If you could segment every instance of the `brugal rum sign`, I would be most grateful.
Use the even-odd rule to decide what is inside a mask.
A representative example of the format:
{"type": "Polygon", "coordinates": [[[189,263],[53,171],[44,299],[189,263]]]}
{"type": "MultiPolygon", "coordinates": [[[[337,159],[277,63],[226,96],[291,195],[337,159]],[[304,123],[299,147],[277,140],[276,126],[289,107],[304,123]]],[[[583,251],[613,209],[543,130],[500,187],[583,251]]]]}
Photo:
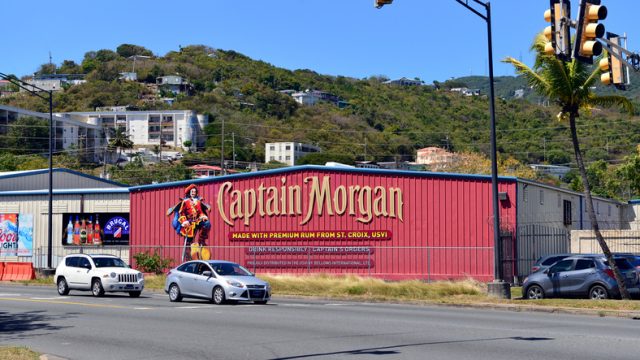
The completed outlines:
{"type": "Polygon", "coordinates": [[[306,224],[315,216],[338,216],[347,215],[355,217],[355,221],[363,223],[370,223],[374,217],[396,218],[403,222],[403,191],[399,188],[378,186],[342,185],[335,187],[331,185],[331,176],[311,176],[304,179],[303,185],[288,185],[286,177],[280,177],[281,186],[275,186],[265,187],[262,182],[257,189],[251,188],[244,190],[236,190],[231,182],[224,182],[219,190],[217,204],[219,215],[227,225],[234,226],[235,220],[242,220],[245,226],[249,226],[254,216],[269,217],[279,216],[288,217],[295,216],[300,218],[300,225],[306,224]]]}

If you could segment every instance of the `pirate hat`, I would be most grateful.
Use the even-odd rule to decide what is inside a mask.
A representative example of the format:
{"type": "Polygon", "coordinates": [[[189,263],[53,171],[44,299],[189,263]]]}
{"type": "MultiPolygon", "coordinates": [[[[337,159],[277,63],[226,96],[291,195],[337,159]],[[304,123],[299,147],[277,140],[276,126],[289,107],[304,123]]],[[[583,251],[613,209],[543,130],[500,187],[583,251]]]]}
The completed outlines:
{"type": "Polygon", "coordinates": [[[184,193],[185,191],[185,195],[189,195],[190,191],[195,188],[197,191],[197,188],[195,184],[190,184],[190,185],[186,187],[184,193]]]}

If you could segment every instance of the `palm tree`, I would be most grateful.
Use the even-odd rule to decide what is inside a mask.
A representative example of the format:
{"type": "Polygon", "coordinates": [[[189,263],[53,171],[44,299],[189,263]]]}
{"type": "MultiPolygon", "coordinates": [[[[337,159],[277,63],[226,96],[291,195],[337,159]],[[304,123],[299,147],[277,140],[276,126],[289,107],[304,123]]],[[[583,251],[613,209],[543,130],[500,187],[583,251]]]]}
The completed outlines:
{"type": "Polygon", "coordinates": [[[624,283],[624,279],[612,258],[611,252],[600,231],[598,221],[594,211],[590,188],[579,144],[576,127],[576,120],[579,116],[580,110],[587,110],[595,106],[609,107],[615,105],[623,108],[630,113],[633,114],[633,104],[623,96],[596,96],[591,89],[599,78],[600,72],[598,67],[593,68],[575,59],[567,63],[558,59],[553,55],[546,55],[544,50],[546,39],[542,33],[536,37],[531,49],[536,52],[535,65],[531,68],[510,56],[502,61],[512,64],[518,74],[524,77],[535,91],[551,100],[561,107],[561,112],[557,115],[560,121],[569,121],[571,136],[576,160],[584,187],[586,207],[597,241],[606,257],[614,272],[623,299],[629,299],[629,294],[624,283]]]}
{"type": "Polygon", "coordinates": [[[111,151],[118,150],[118,156],[116,161],[120,159],[122,149],[132,149],[134,144],[129,138],[129,135],[126,134],[126,129],[123,127],[116,127],[115,130],[111,128],[111,137],[108,143],[108,149],[111,151]]]}

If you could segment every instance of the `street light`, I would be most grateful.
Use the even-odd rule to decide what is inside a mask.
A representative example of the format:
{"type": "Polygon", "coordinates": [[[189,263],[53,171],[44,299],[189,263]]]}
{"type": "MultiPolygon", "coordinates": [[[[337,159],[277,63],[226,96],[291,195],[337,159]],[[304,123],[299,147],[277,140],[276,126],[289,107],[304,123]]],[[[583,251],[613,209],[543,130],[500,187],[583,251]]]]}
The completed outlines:
{"type": "MultiPolygon", "coordinates": [[[[490,126],[491,148],[491,167],[492,189],[493,216],[494,236],[494,282],[489,284],[488,288],[490,294],[502,298],[510,298],[510,285],[502,280],[500,261],[500,242],[499,199],[497,173],[496,138],[495,113],[495,100],[492,47],[491,14],[490,3],[477,0],[456,0],[456,1],[487,22],[488,51],[489,63],[490,99],[489,107],[491,120],[490,126]],[[468,4],[471,1],[485,8],[486,16],[468,4]]],[[[376,1],[375,3],[378,8],[390,3],[392,1],[376,1]]]]}
{"type": "Polygon", "coordinates": [[[53,100],[52,90],[46,90],[31,84],[29,84],[14,77],[12,77],[0,72],[0,78],[8,81],[33,95],[49,101],[49,142],[48,165],[48,239],[47,268],[52,270],[52,224],[53,186],[52,160],[53,146],[53,125],[52,108],[53,100]],[[48,93],[47,97],[43,96],[41,92],[48,93]],[[33,89],[39,90],[35,92],[33,89]]]}

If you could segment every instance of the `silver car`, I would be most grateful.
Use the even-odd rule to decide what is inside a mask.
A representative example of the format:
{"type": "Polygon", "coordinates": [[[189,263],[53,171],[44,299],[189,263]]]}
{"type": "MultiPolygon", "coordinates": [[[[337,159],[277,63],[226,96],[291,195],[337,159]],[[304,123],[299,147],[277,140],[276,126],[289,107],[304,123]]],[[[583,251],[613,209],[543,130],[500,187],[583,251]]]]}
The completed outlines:
{"type": "Polygon", "coordinates": [[[254,276],[251,272],[240,265],[232,262],[219,260],[196,260],[186,262],[168,272],[164,289],[169,294],[170,302],[179,302],[184,297],[207,299],[218,305],[230,301],[251,301],[257,304],[265,304],[270,300],[271,288],[268,283],[254,276]]]}
{"type": "MultiPolygon", "coordinates": [[[[540,299],[548,297],[587,297],[593,299],[604,299],[621,296],[612,270],[603,255],[575,255],[559,261],[547,269],[530,274],[524,281],[522,287],[524,297],[528,299],[540,299]]],[[[638,286],[638,276],[636,270],[625,258],[613,257],[625,280],[625,285],[629,290],[638,286]]]]}

